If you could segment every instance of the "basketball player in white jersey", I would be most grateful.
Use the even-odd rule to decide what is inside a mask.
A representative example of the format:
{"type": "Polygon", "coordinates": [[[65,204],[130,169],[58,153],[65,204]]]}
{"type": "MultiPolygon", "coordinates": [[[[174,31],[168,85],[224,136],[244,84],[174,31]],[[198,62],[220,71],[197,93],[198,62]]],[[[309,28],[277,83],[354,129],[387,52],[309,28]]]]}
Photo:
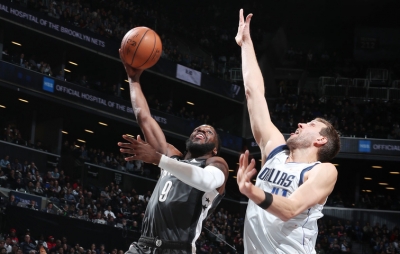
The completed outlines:
{"type": "Polygon", "coordinates": [[[323,119],[318,118],[306,123],[299,123],[297,128],[285,142],[284,137],[272,122],[269,113],[264,93],[264,81],[256,57],[249,30],[252,13],[244,19],[243,10],[240,10],[238,32],[235,40],[241,48],[243,77],[252,131],[255,139],[261,150],[262,158],[262,168],[258,173],[255,185],[250,181],[256,172],[254,159],[248,164],[248,151],[241,155],[237,179],[240,191],[249,198],[245,219],[244,234],[244,243],[245,253],[250,254],[285,253],[291,254],[298,253],[315,253],[315,246],[318,233],[317,220],[323,216],[321,212],[328,196],[332,191],[337,179],[337,170],[329,161],[340,151],[340,139],[338,134],[330,123],[323,119]]]}

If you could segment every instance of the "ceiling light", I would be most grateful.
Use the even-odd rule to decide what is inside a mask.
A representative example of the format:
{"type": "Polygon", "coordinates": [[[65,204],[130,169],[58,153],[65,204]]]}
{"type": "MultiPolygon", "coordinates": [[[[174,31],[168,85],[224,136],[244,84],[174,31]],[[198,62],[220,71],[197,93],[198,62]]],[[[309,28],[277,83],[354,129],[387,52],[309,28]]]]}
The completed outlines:
{"type": "Polygon", "coordinates": [[[262,159],[259,159],[260,162],[262,162],[262,159]]]}
{"type": "Polygon", "coordinates": [[[120,87],[120,90],[126,90],[122,87],[120,87]]]}
{"type": "Polygon", "coordinates": [[[332,164],[336,167],[338,167],[340,165],[338,164],[332,164]]]}
{"type": "Polygon", "coordinates": [[[63,70],[66,72],[72,72],[70,70],[66,69],[63,70]]]}
{"type": "Polygon", "coordinates": [[[74,62],[70,61],[68,62],[73,65],[78,66],[78,64],[74,62]]]}
{"type": "Polygon", "coordinates": [[[237,178],[237,176],[233,176],[233,178],[237,178]]]}
{"type": "Polygon", "coordinates": [[[134,138],[134,136],[130,134],[124,134],[129,137],[134,138]]]}
{"type": "Polygon", "coordinates": [[[195,106],[194,105],[194,103],[189,101],[187,101],[187,104],[195,106]]]}
{"type": "Polygon", "coordinates": [[[11,41],[11,43],[16,45],[19,46],[23,46],[21,44],[13,41],[11,41]]]}
{"type": "Polygon", "coordinates": [[[386,187],[386,189],[391,190],[395,190],[395,188],[391,187],[386,187]]]}
{"type": "Polygon", "coordinates": [[[388,185],[388,183],[379,183],[379,185],[388,185]]]}
{"type": "Polygon", "coordinates": [[[77,139],[77,141],[84,143],[86,143],[86,141],[85,140],[77,139]]]}
{"type": "Polygon", "coordinates": [[[229,169],[229,172],[234,172],[234,170],[233,169],[229,169]]]}
{"type": "Polygon", "coordinates": [[[366,190],[366,192],[373,192],[370,190],[366,190]]]}
{"type": "Polygon", "coordinates": [[[372,168],[379,169],[383,168],[381,167],[383,166],[372,166],[372,168]]]}
{"type": "Polygon", "coordinates": [[[123,80],[128,83],[130,82],[128,80],[123,80]]]}
{"type": "Polygon", "coordinates": [[[7,108],[5,106],[1,105],[0,104],[0,108],[7,108]]]}
{"type": "Polygon", "coordinates": [[[102,122],[98,122],[99,124],[104,126],[108,126],[108,124],[102,122]]]}
{"type": "Polygon", "coordinates": [[[372,178],[370,177],[364,177],[365,180],[372,180],[372,178]]]}
{"type": "Polygon", "coordinates": [[[400,174],[400,172],[388,172],[391,174],[400,174]]]}
{"type": "Polygon", "coordinates": [[[64,131],[61,132],[64,134],[68,134],[68,132],[64,131]]]}
{"type": "Polygon", "coordinates": [[[75,145],[75,147],[79,148],[80,146],[79,145],[75,145]]]}
{"type": "Polygon", "coordinates": [[[95,133],[93,131],[86,129],[83,131],[90,133],[95,133]]]}
{"type": "Polygon", "coordinates": [[[18,100],[22,102],[29,103],[29,101],[19,98],[18,100]]]}

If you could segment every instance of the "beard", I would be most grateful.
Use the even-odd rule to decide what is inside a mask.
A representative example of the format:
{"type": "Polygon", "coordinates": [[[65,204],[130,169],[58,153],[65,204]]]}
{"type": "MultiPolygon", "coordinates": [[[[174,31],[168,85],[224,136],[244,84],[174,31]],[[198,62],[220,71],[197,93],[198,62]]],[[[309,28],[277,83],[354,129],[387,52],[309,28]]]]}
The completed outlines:
{"type": "Polygon", "coordinates": [[[186,145],[186,149],[191,153],[192,157],[199,157],[204,155],[208,153],[211,153],[216,146],[216,144],[212,143],[208,143],[200,144],[194,143],[192,140],[188,139],[187,138],[186,145]]]}
{"type": "Polygon", "coordinates": [[[310,135],[306,136],[302,136],[298,135],[297,137],[292,137],[294,136],[289,137],[289,138],[286,143],[290,150],[294,149],[298,149],[310,147],[312,142],[312,138],[310,135]]]}

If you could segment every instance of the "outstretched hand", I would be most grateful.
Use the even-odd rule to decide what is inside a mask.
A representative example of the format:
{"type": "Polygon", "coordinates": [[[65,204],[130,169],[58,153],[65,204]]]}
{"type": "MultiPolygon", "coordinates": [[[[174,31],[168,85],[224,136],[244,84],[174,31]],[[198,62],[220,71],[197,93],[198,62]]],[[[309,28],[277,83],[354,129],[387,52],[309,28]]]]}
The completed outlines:
{"type": "Polygon", "coordinates": [[[128,78],[132,79],[132,81],[137,82],[138,82],[141,74],[142,74],[143,70],[139,69],[136,69],[131,66],[125,62],[123,58],[122,57],[121,49],[119,49],[119,52],[120,58],[123,64],[125,69],[128,76],[128,78]]]}
{"type": "Polygon", "coordinates": [[[255,168],[254,169],[255,164],[255,160],[253,158],[250,163],[250,165],[248,162],[249,152],[247,149],[244,154],[241,154],[239,162],[239,169],[237,175],[237,181],[239,188],[240,192],[245,195],[248,196],[249,192],[250,194],[253,186],[254,186],[251,180],[253,177],[257,172],[255,168]]]}
{"type": "Polygon", "coordinates": [[[253,15],[251,13],[247,15],[246,20],[244,20],[243,11],[243,9],[240,9],[239,16],[239,23],[238,30],[237,34],[235,38],[236,41],[239,46],[242,46],[244,42],[251,40],[250,33],[250,22],[253,15]]]}
{"type": "Polygon", "coordinates": [[[135,139],[126,135],[121,136],[130,143],[126,143],[118,142],[118,146],[121,147],[120,150],[122,153],[126,153],[132,155],[130,156],[125,158],[126,161],[139,160],[141,160],[147,163],[150,163],[158,165],[160,161],[162,155],[159,153],[151,146],[147,143],[141,139],[140,135],[137,136],[137,139],[135,139]]]}

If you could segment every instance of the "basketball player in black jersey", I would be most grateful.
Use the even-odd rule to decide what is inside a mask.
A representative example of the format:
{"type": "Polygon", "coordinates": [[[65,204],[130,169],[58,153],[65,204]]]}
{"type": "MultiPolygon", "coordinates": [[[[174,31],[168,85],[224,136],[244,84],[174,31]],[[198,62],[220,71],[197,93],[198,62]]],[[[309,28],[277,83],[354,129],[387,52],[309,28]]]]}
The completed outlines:
{"type": "Polygon", "coordinates": [[[202,125],[194,129],[187,142],[187,150],[183,160],[179,160],[183,154],[167,142],[165,136],[157,122],[152,117],[147,102],[143,94],[139,81],[142,70],[136,70],[123,62],[127,73],[130,86],[130,95],[134,114],[145,137],[146,143],[142,141],[139,136],[137,140],[124,136],[122,137],[130,143],[117,143],[121,148],[121,152],[132,154],[125,160],[140,160],[158,165],[161,169],[160,177],[150,199],[143,219],[141,236],[138,242],[131,245],[126,254],[141,253],[164,253],[183,254],[196,253],[195,242],[201,232],[202,223],[209,211],[217,205],[224,194],[225,186],[228,176],[228,166],[225,160],[218,156],[220,145],[218,135],[213,127],[208,125],[202,125]]]}

